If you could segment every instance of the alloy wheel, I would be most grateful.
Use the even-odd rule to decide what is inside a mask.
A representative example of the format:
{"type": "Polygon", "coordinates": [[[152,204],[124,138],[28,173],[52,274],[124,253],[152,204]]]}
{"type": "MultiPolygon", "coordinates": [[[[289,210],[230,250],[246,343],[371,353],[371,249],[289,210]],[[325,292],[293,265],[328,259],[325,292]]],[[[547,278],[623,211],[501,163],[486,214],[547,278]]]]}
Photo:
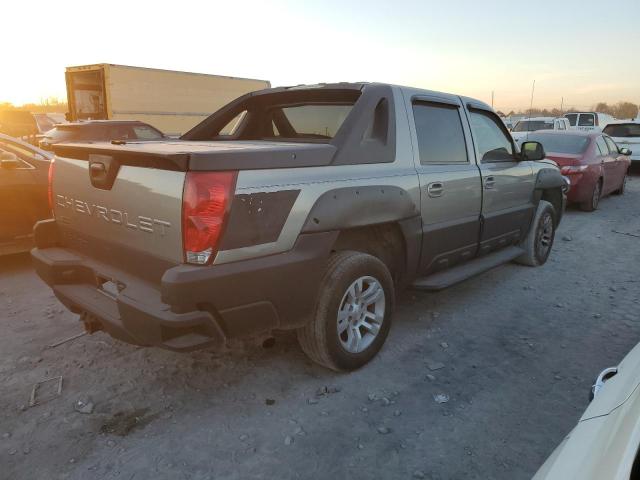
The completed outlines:
{"type": "Polygon", "coordinates": [[[384,319],[385,309],[385,294],[381,283],[372,276],[363,276],[356,280],[349,286],[342,299],[337,314],[337,331],[342,347],[348,352],[354,354],[360,353],[367,349],[375,339],[380,331],[384,319]]]}
{"type": "Polygon", "coordinates": [[[546,259],[550,251],[552,245],[554,229],[553,217],[550,213],[546,213],[540,220],[540,226],[537,233],[536,244],[536,251],[539,259],[546,259]]]}

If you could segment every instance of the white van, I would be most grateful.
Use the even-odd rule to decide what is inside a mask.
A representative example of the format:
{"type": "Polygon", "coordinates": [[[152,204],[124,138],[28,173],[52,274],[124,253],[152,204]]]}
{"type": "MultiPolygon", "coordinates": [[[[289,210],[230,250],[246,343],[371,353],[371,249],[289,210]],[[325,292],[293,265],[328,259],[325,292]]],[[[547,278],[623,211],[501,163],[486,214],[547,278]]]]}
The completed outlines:
{"type": "Polygon", "coordinates": [[[593,131],[602,131],[603,128],[616,119],[610,115],[597,112],[572,112],[564,115],[564,117],[568,119],[572,130],[593,131]]]}

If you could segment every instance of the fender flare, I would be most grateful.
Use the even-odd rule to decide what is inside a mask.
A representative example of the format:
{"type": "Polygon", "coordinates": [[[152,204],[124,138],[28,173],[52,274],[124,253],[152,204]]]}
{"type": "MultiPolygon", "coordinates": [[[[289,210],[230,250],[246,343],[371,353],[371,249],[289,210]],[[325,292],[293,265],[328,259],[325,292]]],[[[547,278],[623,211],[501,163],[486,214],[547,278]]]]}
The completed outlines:
{"type": "Polygon", "coordinates": [[[302,233],[349,229],[399,221],[420,215],[418,208],[405,190],[397,186],[381,185],[371,185],[369,186],[346,187],[329,190],[321,195],[316,201],[309,213],[302,229],[302,233]]]}
{"type": "Polygon", "coordinates": [[[556,188],[562,188],[564,184],[563,176],[557,168],[543,168],[539,170],[536,176],[535,184],[534,189],[539,190],[544,190],[556,188]]]}

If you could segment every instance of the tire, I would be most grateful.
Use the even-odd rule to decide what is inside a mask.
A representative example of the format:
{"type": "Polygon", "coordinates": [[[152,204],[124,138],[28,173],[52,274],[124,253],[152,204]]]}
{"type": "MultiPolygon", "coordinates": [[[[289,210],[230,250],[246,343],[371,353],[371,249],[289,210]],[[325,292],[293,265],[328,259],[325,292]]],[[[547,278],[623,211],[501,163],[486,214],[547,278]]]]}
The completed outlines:
{"type": "Polygon", "coordinates": [[[320,286],[316,307],[311,320],[303,327],[297,330],[297,335],[301,348],[311,360],[328,368],[338,371],[348,371],[358,369],[370,361],[380,350],[389,332],[395,299],[394,287],[391,275],[384,263],[372,255],[353,251],[344,251],[333,254],[330,258],[320,286]],[[371,291],[368,301],[364,298],[367,291],[371,291]]]}
{"type": "Polygon", "coordinates": [[[555,236],[556,220],[556,213],[552,204],[542,199],[539,203],[531,228],[521,246],[524,250],[523,254],[515,260],[518,263],[530,266],[540,266],[546,263],[553,245],[555,236]]]}
{"type": "Polygon", "coordinates": [[[603,183],[602,179],[599,179],[595,186],[590,199],[586,201],[581,203],[580,206],[581,210],[585,211],[590,212],[597,210],[602,194],[602,189],[603,183]]]}
{"type": "Polygon", "coordinates": [[[628,178],[628,174],[629,173],[625,172],[620,188],[613,192],[614,195],[624,195],[624,194],[626,190],[626,185],[628,178]]]}

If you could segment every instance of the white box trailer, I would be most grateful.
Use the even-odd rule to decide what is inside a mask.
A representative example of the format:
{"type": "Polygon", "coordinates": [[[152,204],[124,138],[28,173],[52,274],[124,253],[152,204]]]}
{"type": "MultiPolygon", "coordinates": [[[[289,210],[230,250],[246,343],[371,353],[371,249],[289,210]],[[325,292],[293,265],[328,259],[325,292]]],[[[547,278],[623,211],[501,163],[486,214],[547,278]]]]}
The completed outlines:
{"type": "Polygon", "coordinates": [[[148,68],[109,64],[94,64],[91,65],[67,67],[65,72],[69,110],[68,119],[72,121],[94,119],[139,120],[147,123],[161,130],[168,135],[178,135],[183,134],[209,115],[232,100],[249,92],[270,87],[270,81],[148,68]]]}

